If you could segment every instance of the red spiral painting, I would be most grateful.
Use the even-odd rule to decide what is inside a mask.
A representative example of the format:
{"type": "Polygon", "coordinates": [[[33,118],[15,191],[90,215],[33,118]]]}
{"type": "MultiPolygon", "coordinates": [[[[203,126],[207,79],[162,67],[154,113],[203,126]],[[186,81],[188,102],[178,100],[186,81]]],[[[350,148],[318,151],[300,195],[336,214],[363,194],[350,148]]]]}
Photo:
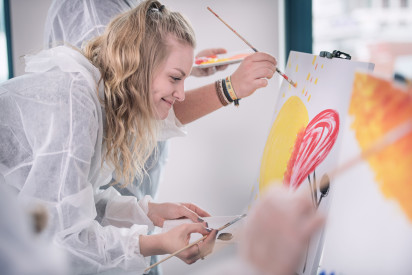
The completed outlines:
{"type": "Polygon", "coordinates": [[[305,178],[314,171],[317,166],[325,159],[331,150],[337,138],[339,130],[339,114],[334,110],[330,109],[326,109],[314,117],[309,123],[306,128],[303,128],[298,134],[293,151],[288,163],[284,178],[284,184],[294,189],[298,188],[305,178]]]}

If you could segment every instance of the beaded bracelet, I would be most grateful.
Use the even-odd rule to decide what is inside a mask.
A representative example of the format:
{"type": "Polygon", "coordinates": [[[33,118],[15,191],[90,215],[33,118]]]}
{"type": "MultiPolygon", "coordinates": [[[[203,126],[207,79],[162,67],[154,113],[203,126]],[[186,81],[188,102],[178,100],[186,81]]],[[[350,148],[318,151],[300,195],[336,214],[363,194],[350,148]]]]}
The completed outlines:
{"type": "Polygon", "coordinates": [[[217,80],[215,83],[215,88],[217,95],[219,99],[219,100],[223,106],[227,106],[229,103],[226,99],[223,93],[224,93],[223,91],[222,84],[220,80],[217,80]]]}
{"type": "Polygon", "coordinates": [[[215,83],[215,89],[219,100],[223,106],[227,106],[230,103],[234,102],[235,106],[239,106],[239,102],[240,98],[237,97],[237,95],[234,90],[233,86],[231,82],[231,77],[229,76],[224,79],[218,80],[215,83]]]}
{"type": "Polygon", "coordinates": [[[231,76],[229,76],[225,78],[226,88],[231,98],[232,99],[233,99],[235,106],[239,106],[239,99],[235,92],[235,91],[231,82],[231,76]]]}
{"type": "Polygon", "coordinates": [[[233,100],[231,96],[229,95],[226,84],[225,79],[222,79],[221,82],[223,93],[225,97],[230,103],[234,101],[233,100]]]}

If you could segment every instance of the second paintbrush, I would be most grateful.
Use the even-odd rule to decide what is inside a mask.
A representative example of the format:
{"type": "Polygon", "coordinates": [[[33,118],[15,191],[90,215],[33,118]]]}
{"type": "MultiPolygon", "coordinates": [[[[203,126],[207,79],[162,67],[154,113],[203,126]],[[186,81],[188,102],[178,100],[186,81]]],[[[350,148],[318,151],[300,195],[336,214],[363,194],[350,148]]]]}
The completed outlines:
{"type": "MultiPolygon", "coordinates": [[[[223,23],[233,32],[243,41],[254,51],[257,52],[259,51],[254,47],[245,39],[239,34],[229,25],[222,19],[209,7],[206,8],[212,13],[223,23]]],[[[296,83],[293,81],[285,74],[277,68],[276,67],[276,72],[277,72],[287,81],[294,87],[297,87],[297,83],[296,83]]]]}

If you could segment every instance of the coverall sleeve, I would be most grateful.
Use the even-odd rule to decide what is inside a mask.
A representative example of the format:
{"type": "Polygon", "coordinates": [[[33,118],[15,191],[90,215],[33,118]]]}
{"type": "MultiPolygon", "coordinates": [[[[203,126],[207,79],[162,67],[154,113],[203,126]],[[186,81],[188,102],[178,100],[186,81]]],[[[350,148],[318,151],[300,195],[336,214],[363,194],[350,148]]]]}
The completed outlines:
{"type": "MultiPolygon", "coordinates": [[[[129,228],[121,228],[110,225],[104,227],[96,221],[95,188],[90,180],[90,171],[96,161],[96,155],[102,152],[95,152],[95,146],[98,140],[99,123],[96,114],[99,110],[86,87],[79,85],[73,80],[70,84],[70,92],[60,96],[53,95],[54,99],[47,102],[27,102],[31,107],[33,111],[30,115],[23,115],[23,124],[27,126],[28,141],[33,149],[33,162],[25,183],[20,192],[20,196],[32,199],[46,206],[49,214],[49,222],[44,233],[54,240],[56,244],[68,252],[69,264],[74,274],[96,273],[113,268],[119,268],[136,271],[136,275],[142,272],[149,265],[150,257],[144,257],[140,254],[139,235],[146,234],[148,229],[147,225],[130,224],[129,228]],[[43,108],[41,112],[34,111],[39,108],[43,108]]],[[[108,204],[114,204],[121,210],[118,193],[112,193],[113,197],[108,197],[108,204]]],[[[137,203],[133,204],[138,207],[137,203]]]]}

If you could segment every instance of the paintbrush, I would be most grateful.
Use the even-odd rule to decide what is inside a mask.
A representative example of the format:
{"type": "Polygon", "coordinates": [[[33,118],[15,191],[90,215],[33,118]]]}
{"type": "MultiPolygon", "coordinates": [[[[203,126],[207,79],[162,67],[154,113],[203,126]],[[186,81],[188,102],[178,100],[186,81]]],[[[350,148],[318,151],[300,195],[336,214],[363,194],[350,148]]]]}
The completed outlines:
{"type": "MultiPolygon", "coordinates": [[[[254,51],[257,52],[259,51],[253,46],[244,38],[238,33],[229,25],[222,19],[209,7],[206,8],[212,13],[223,23],[233,32],[244,42],[254,51]]],[[[277,72],[288,82],[294,87],[297,87],[297,83],[296,83],[293,81],[285,74],[276,67],[276,72],[277,72]]]]}
{"type": "MultiPolygon", "coordinates": [[[[148,271],[159,264],[167,260],[185,250],[193,246],[206,239],[208,235],[204,236],[200,239],[192,243],[191,243],[184,247],[171,254],[165,258],[146,268],[144,272],[146,272],[148,271]]],[[[247,216],[245,215],[247,214],[242,214],[231,221],[229,222],[217,229],[217,231],[220,231],[232,225],[241,219],[247,216]]]]}
{"type": "Polygon", "coordinates": [[[381,152],[389,146],[395,143],[407,135],[412,133],[412,118],[402,123],[391,130],[374,142],[368,147],[359,154],[355,156],[333,170],[329,174],[329,181],[325,181],[320,183],[320,190],[327,189],[329,184],[332,179],[337,177],[359,163],[363,160],[381,152]]]}

